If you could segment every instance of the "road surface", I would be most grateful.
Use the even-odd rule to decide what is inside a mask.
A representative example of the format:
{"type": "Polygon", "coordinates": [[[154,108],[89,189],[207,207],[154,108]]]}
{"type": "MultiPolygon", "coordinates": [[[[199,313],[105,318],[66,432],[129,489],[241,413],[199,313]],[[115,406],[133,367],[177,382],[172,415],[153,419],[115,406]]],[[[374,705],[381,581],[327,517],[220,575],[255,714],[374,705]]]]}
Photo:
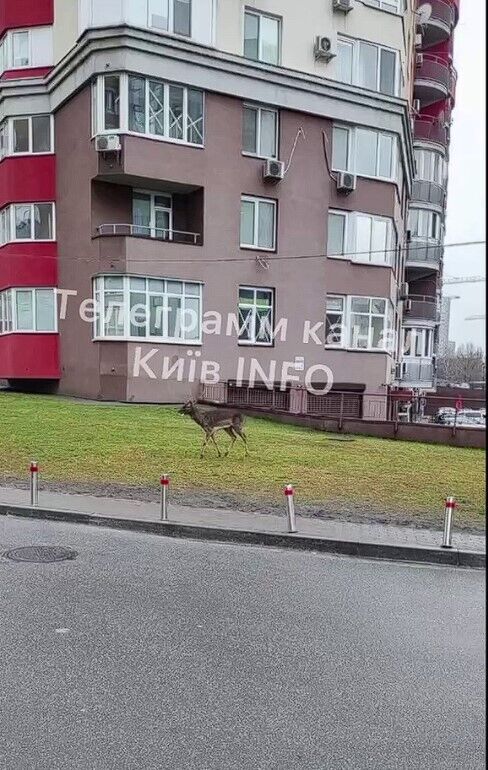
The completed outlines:
{"type": "Polygon", "coordinates": [[[484,766],[484,574],[480,571],[379,562],[245,546],[183,541],[79,525],[1,518],[0,552],[27,545],[67,546],[79,553],[75,559],[52,564],[19,563],[0,556],[0,769],[5,770],[380,770],[481,770],[484,766]]]}

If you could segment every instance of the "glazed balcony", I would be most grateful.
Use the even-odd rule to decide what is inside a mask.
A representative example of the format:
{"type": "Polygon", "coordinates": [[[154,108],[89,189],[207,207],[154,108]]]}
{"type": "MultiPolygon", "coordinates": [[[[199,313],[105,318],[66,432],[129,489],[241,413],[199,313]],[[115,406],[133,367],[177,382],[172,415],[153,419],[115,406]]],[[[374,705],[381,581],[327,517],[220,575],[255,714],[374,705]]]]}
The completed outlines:
{"type": "MultiPolygon", "coordinates": [[[[442,0],[430,0],[429,4],[430,8],[430,13],[424,15],[419,26],[422,37],[422,41],[423,47],[428,48],[449,39],[453,32],[456,22],[456,11],[454,6],[442,0]]],[[[421,1],[418,5],[426,5],[421,1]]]]}
{"type": "Polygon", "coordinates": [[[398,379],[401,385],[405,386],[430,389],[434,387],[435,383],[435,368],[432,359],[404,359],[399,366],[399,374],[398,379]]]}
{"type": "Polygon", "coordinates": [[[411,240],[409,244],[406,263],[407,268],[419,269],[427,273],[431,271],[438,271],[442,262],[443,252],[443,244],[437,241],[419,236],[414,236],[411,240]]]}
{"type": "Polygon", "coordinates": [[[434,54],[424,53],[419,53],[414,78],[414,97],[420,101],[421,109],[437,102],[454,96],[456,81],[456,72],[452,65],[448,64],[445,59],[434,54]]]}
{"type": "Polygon", "coordinates": [[[404,304],[403,324],[411,327],[416,321],[438,323],[440,319],[440,311],[438,303],[435,297],[420,295],[409,295],[404,304]]]}
{"type": "Polygon", "coordinates": [[[424,180],[416,180],[413,182],[412,195],[412,202],[417,202],[434,206],[443,209],[446,201],[446,189],[444,185],[435,182],[424,180]]]}

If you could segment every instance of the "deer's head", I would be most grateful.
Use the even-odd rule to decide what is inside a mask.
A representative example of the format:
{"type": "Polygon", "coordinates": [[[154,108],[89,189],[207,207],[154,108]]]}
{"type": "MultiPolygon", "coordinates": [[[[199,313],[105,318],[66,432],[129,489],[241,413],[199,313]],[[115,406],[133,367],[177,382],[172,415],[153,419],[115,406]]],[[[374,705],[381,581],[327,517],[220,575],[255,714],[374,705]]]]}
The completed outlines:
{"type": "Polygon", "coordinates": [[[180,414],[187,415],[191,415],[193,411],[195,403],[193,400],[189,400],[189,401],[185,403],[179,411],[180,414]]]}

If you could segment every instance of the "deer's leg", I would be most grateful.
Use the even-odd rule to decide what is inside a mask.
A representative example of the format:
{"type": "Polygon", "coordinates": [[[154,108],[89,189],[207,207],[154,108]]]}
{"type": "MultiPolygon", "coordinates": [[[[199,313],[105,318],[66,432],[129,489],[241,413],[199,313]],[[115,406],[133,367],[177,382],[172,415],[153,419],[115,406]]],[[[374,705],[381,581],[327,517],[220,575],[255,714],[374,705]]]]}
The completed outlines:
{"type": "Polygon", "coordinates": [[[215,436],[215,431],[212,431],[210,435],[210,438],[214,444],[217,450],[219,458],[220,457],[222,456],[221,453],[220,449],[216,441],[215,436]]]}
{"type": "Polygon", "coordinates": [[[232,440],[230,445],[225,453],[225,456],[227,456],[232,448],[237,438],[237,435],[231,426],[227,428],[225,428],[225,432],[230,436],[232,440]]]}
{"type": "Polygon", "coordinates": [[[248,446],[247,437],[244,431],[240,425],[234,424],[233,429],[241,438],[243,440],[245,447],[245,453],[246,457],[249,453],[248,450],[248,446]]]}
{"type": "Polygon", "coordinates": [[[202,459],[204,455],[204,451],[207,445],[211,435],[209,432],[205,432],[205,439],[202,446],[200,454],[200,458],[202,459]]]}

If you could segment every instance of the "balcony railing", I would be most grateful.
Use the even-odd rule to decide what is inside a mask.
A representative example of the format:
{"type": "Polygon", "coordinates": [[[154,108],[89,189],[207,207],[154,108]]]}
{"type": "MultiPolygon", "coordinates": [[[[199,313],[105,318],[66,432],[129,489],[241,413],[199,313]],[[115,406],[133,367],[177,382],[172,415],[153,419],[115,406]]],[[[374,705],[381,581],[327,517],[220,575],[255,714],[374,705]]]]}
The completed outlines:
{"type": "Polygon", "coordinates": [[[435,369],[432,361],[422,360],[423,359],[413,360],[404,359],[400,365],[400,381],[405,384],[411,384],[418,383],[427,386],[434,386],[435,369]]]}
{"type": "Polygon", "coordinates": [[[439,269],[443,254],[443,245],[437,242],[433,242],[421,237],[413,237],[408,247],[407,258],[407,266],[423,266],[437,270],[439,269]]]}
{"type": "Polygon", "coordinates": [[[99,225],[96,229],[99,236],[133,236],[159,240],[167,242],[180,243],[195,245],[201,245],[201,234],[192,232],[161,228],[152,228],[148,226],[137,225],[128,223],[112,223],[99,225]]]}
{"type": "Polygon", "coordinates": [[[421,103],[428,104],[435,102],[449,95],[454,95],[457,75],[455,69],[441,57],[434,54],[421,53],[421,62],[416,68],[414,84],[415,97],[420,99],[421,103]]]}
{"type": "Polygon", "coordinates": [[[412,201],[427,203],[443,208],[445,203],[446,195],[446,190],[444,186],[436,182],[424,180],[415,180],[413,184],[412,195],[412,201]]]}
{"type": "Polygon", "coordinates": [[[438,322],[439,320],[440,309],[436,298],[422,295],[409,295],[404,307],[404,315],[403,320],[405,325],[410,325],[414,319],[418,320],[438,322]]]}
{"type": "Polygon", "coordinates": [[[429,18],[425,18],[422,24],[423,38],[424,45],[429,46],[448,39],[452,33],[456,20],[456,16],[454,7],[443,0],[430,0],[429,4],[430,8],[429,18]]]}
{"type": "Polygon", "coordinates": [[[414,124],[414,139],[420,141],[426,141],[435,143],[447,147],[449,140],[449,128],[445,121],[435,118],[427,116],[422,116],[415,119],[414,124]]]}

